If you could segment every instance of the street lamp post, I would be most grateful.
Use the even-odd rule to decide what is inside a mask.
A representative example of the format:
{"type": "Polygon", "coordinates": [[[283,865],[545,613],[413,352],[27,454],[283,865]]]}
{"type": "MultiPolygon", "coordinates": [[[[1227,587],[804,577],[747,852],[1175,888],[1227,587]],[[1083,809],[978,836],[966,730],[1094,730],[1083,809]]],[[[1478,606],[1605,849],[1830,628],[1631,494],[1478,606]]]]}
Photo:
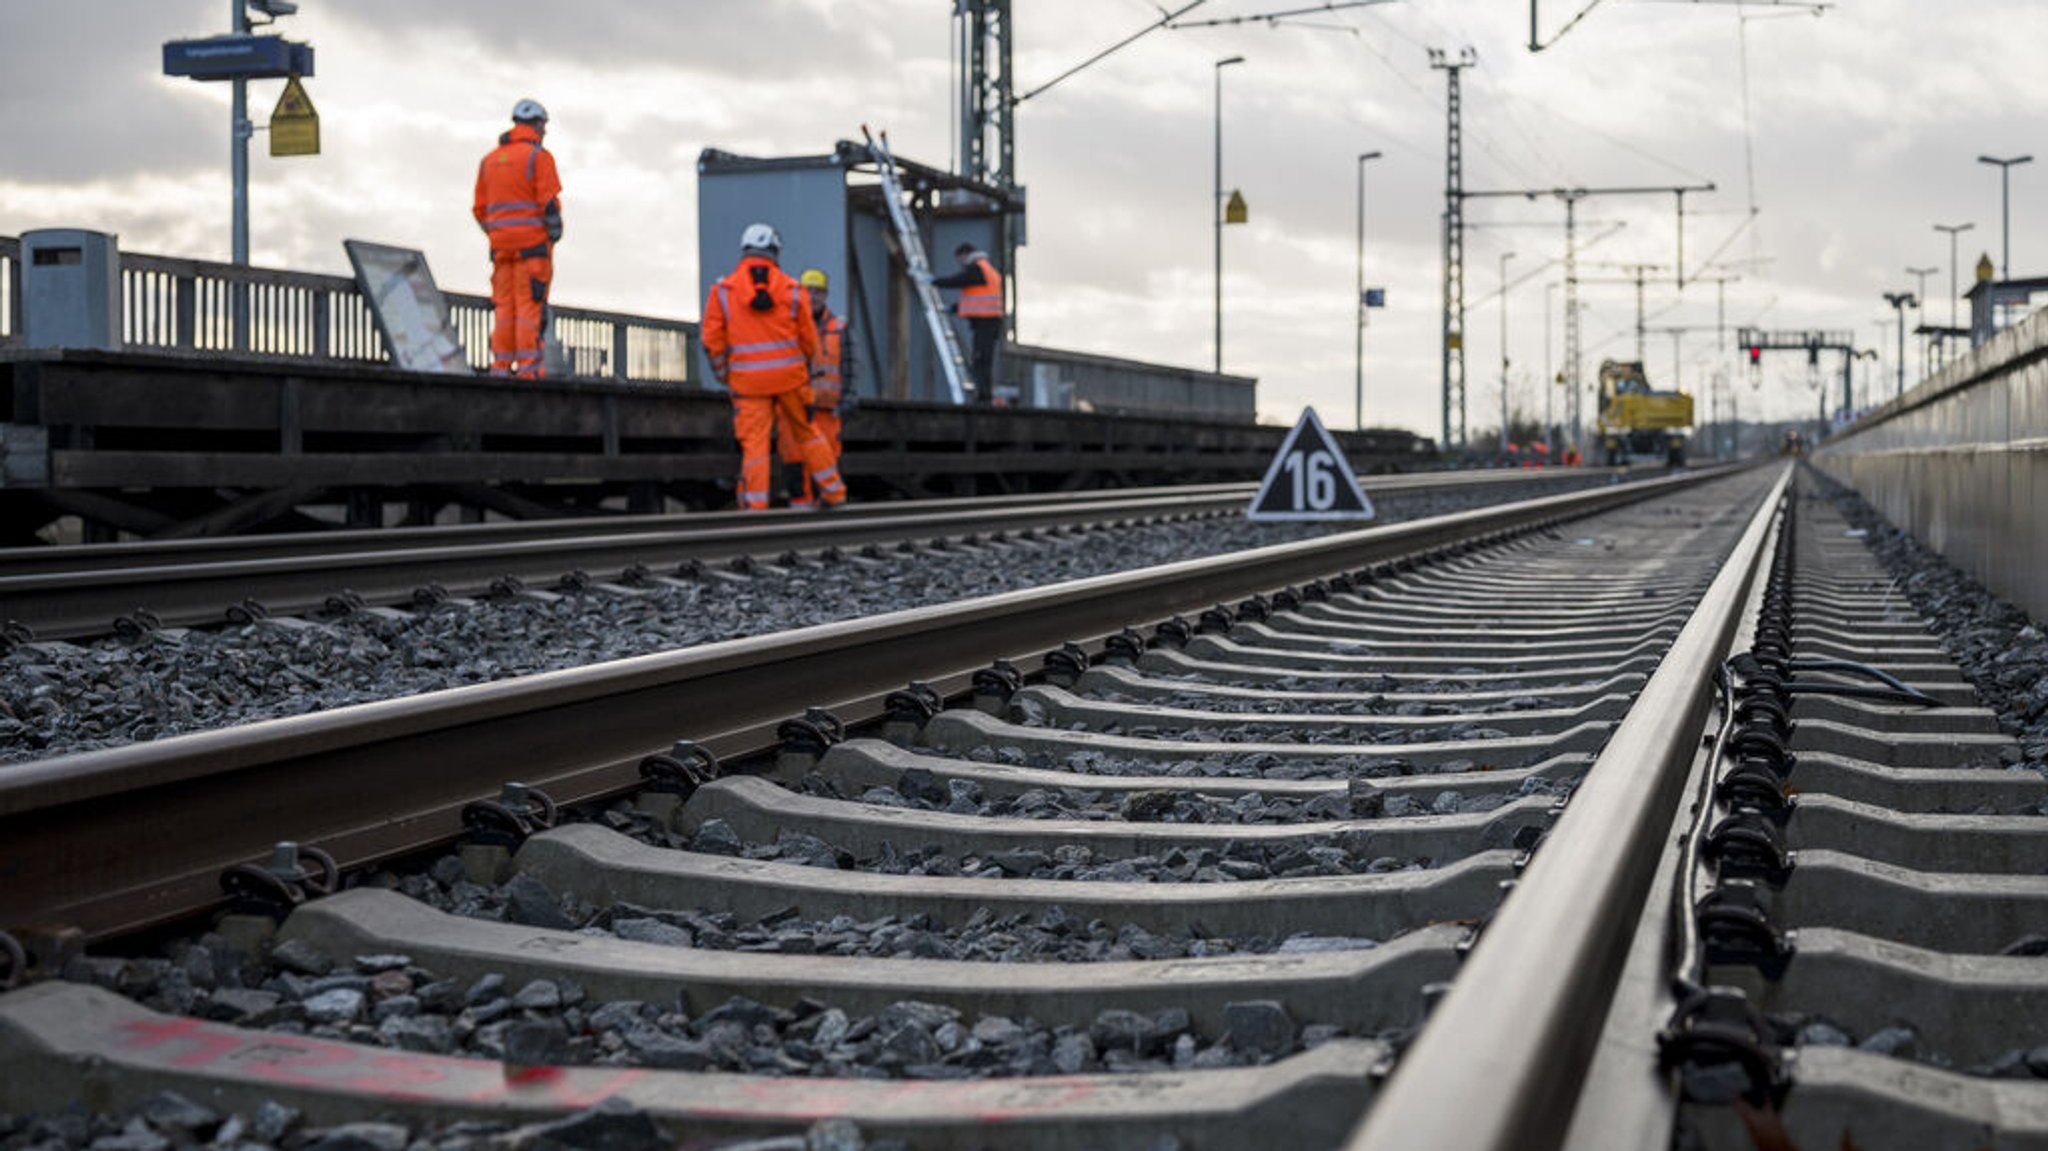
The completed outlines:
{"type": "Polygon", "coordinates": [[[1370,161],[1379,158],[1382,153],[1376,150],[1359,154],[1357,158],[1357,271],[1354,326],[1355,346],[1355,405],[1354,430],[1362,432],[1363,362],[1363,334],[1367,317],[1364,271],[1365,189],[1365,165],[1370,161]]]}
{"type": "Polygon", "coordinates": [[[1950,240],[1951,254],[1950,268],[1951,274],[1950,309],[1949,330],[1954,331],[1957,319],[1956,310],[1958,295],[1957,268],[1957,238],[1959,234],[1974,228],[1974,223],[1963,223],[1954,225],[1935,224],[1933,229],[1947,234],[1950,240]]]}
{"type": "Polygon", "coordinates": [[[1895,398],[1903,394],[1904,360],[1904,310],[1908,307],[1917,305],[1918,301],[1914,294],[1909,292],[1887,293],[1882,294],[1887,303],[1894,308],[1897,322],[1897,348],[1896,357],[1897,379],[1895,398]]]}
{"type": "Polygon", "coordinates": [[[1225,213],[1222,183],[1221,76],[1223,67],[1243,63],[1245,59],[1241,54],[1217,60],[1214,66],[1214,192],[1212,206],[1214,242],[1214,372],[1221,374],[1223,367],[1222,288],[1222,235],[1225,213]]]}
{"type": "Polygon", "coordinates": [[[2001,173],[2001,218],[2001,253],[2000,279],[2010,279],[2009,254],[2009,232],[2010,222],[2009,209],[2010,169],[2015,166],[2032,162],[2033,158],[2030,154],[2006,159],[1980,155],[1979,162],[2000,167],[2001,173]]]}
{"type": "Polygon", "coordinates": [[[1507,264],[1517,255],[1513,250],[1500,254],[1501,375],[1500,379],[1501,399],[1501,421],[1499,435],[1499,450],[1504,456],[1509,446],[1509,378],[1510,359],[1508,347],[1507,264]]]}
{"type": "MultiPolygon", "coordinates": [[[[1904,271],[1916,277],[1916,326],[1925,327],[1925,281],[1927,276],[1937,271],[1937,267],[1908,267],[1904,271]]],[[[1931,374],[1931,351],[1932,343],[1923,331],[1922,336],[1922,366],[1919,373],[1923,379],[1931,374]]]]}

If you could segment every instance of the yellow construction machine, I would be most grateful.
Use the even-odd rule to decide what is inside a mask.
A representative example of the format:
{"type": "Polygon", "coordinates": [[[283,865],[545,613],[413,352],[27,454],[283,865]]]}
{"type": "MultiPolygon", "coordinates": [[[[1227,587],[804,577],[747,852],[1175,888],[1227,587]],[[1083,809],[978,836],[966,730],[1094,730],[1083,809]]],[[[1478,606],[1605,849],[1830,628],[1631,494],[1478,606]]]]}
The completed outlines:
{"type": "Polygon", "coordinates": [[[1600,366],[1598,428],[1606,465],[1618,466],[1633,462],[1663,462],[1674,468],[1684,466],[1687,432],[1695,422],[1693,398],[1683,391],[1656,391],[1650,387],[1641,362],[1606,360],[1600,366]]]}

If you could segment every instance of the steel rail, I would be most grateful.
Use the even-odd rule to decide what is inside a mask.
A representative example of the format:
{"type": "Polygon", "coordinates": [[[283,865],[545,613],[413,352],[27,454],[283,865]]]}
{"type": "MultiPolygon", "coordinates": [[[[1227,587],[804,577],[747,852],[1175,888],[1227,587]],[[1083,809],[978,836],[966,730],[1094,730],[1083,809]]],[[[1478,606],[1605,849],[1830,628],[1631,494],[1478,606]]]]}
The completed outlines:
{"type": "MultiPolygon", "coordinates": [[[[0,574],[29,575],[204,562],[305,556],[333,552],[400,550],[434,546],[459,546],[532,540],[581,538],[616,533],[662,532],[810,518],[811,513],[778,508],[764,513],[725,511],[577,516],[471,523],[173,539],[145,539],[106,543],[0,548],[0,574]]],[[[1046,505],[1078,506],[1113,500],[1250,492],[1243,483],[1211,484],[848,504],[830,513],[847,518],[899,516],[913,511],[946,512],[1046,505]]]]}
{"type": "Polygon", "coordinates": [[[421,849],[456,837],[463,805],[515,780],[544,787],[563,803],[630,791],[641,758],[688,737],[723,758],[769,750],[799,702],[826,705],[851,724],[879,717],[886,694],[914,679],[955,694],[994,659],[1024,660],[1075,641],[1092,650],[1124,628],[1369,565],[1600,512],[1725,475],[1724,470],[1559,495],[994,596],[0,768],[0,925],[68,924],[99,938],[186,917],[216,905],[221,868],[261,856],[279,839],[318,844],[350,867],[421,849]]]}
{"type": "Polygon", "coordinates": [[[998,531],[1021,531],[1124,518],[1219,513],[1226,505],[1213,497],[1184,497],[930,513],[898,511],[896,515],[851,517],[823,514],[681,529],[384,550],[348,551],[0,578],[0,613],[31,628],[38,638],[69,638],[108,633],[116,616],[145,607],[168,627],[220,622],[226,609],[251,598],[273,615],[318,611],[330,597],[347,590],[371,605],[404,602],[430,584],[451,595],[483,594],[501,579],[555,581],[573,569],[606,581],[640,565],[665,576],[686,560],[713,565],[747,555],[767,560],[786,552],[858,547],[998,531]]]}
{"type": "MultiPolygon", "coordinates": [[[[606,579],[639,565],[667,567],[688,559],[714,564],[747,555],[763,558],[835,546],[841,548],[998,531],[1018,531],[1134,517],[1219,513],[1237,509],[1256,485],[1204,485],[1062,498],[1034,497],[885,504],[820,514],[609,517],[600,525],[580,520],[325,535],[28,549],[0,552],[0,618],[25,623],[38,638],[60,639],[106,634],[116,617],[145,607],[167,627],[219,622],[227,609],[251,598],[276,615],[313,611],[344,589],[372,604],[405,603],[418,588],[433,584],[452,594],[480,594],[501,578],[554,581],[573,568],[606,579]]],[[[1540,473],[1459,473],[1459,480],[1415,476],[1367,485],[1380,492],[1436,490],[1502,483],[1540,473]]]]}
{"type": "MultiPolygon", "coordinates": [[[[135,540],[106,543],[0,548],[0,573],[11,576],[82,572],[105,568],[131,568],[241,559],[296,558],[325,553],[405,549],[551,539],[576,539],[615,533],[658,532],[815,519],[814,513],[776,509],[764,513],[728,511],[601,515],[368,529],[343,529],[278,534],[135,540]]],[[[1045,506],[1080,507],[1096,503],[1180,497],[1248,500],[1257,485],[1246,481],[1148,487],[859,503],[836,508],[831,515],[848,519],[1045,506]]],[[[1587,469],[1489,469],[1359,477],[1368,493],[1389,493],[1518,482],[1561,481],[1590,474],[1587,469]]]]}
{"type": "Polygon", "coordinates": [[[1790,485],[1790,466],[1785,467],[1716,578],[1474,949],[1350,1143],[1351,1151],[1386,1151],[1423,1147],[1483,1151],[1537,1151],[1562,1145],[1656,872],[1713,701],[1713,671],[1727,656],[1790,485]]]}

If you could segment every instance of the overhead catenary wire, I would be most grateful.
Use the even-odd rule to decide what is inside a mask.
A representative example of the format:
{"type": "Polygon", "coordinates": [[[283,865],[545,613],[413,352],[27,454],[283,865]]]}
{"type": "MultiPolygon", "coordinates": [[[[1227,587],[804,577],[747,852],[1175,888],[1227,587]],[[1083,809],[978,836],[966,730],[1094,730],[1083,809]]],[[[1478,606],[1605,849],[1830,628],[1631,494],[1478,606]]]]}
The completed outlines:
{"type": "MultiPolygon", "coordinates": [[[[1445,112],[1445,102],[1441,95],[1423,87],[1368,35],[1361,35],[1360,44],[1405,88],[1440,118],[1445,112]]],[[[1537,184],[1568,182],[1532,177],[1532,172],[1506,153],[1503,147],[1484,126],[1468,125],[1462,130],[1467,142],[1499,163],[1518,179],[1537,184]]],[[[1362,18],[1376,22],[1382,30],[1420,50],[1427,51],[1432,45],[1402,28],[1386,13],[1375,8],[1350,14],[1351,23],[1358,24],[1362,18]]],[[[1444,40],[1467,42],[1471,39],[1437,20],[1422,5],[1403,5],[1397,11],[1414,14],[1436,27],[1444,40]]],[[[1419,153],[1436,154],[1433,148],[1418,148],[1419,153]]]]}
{"type": "Polygon", "coordinates": [[[1159,19],[1101,50],[1042,84],[1014,97],[1011,102],[1014,107],[1042,94],[1067,79],[1127,46],[1157,31],[1171,27],[1174,20],[1204,4],[1208,0],[1190,0],[1179,8],[1163,12],[1159,19]]]}
{"type": "Polygon", "coordinates": [[[1546,41],[1541,40],[1538,27],[1539,15],[1539,0],[1530,0],[1530,36],[1528,47],[1531,52],[1540,52],[1555,44],[1584,20],[1596,9],[1601,6],[1604,0],[1590,0],[1546,41]]]}
{"type": "MultiPolygon", "coordinates": [[[[1561,257],[1551,257],[1509,281],[1505,290],[1511,291],[1540,277],[1550,270],[1561,266],[1564,262],[1561,257]]],[[[1579,242],[1578,247],[1580,251],[1588,250],[1620,233],[1627,225],[1623,222],[1614,222],[1607,229],[1579,242]]],[[[1502,289],[1497,288],[1468,302],[1468,310],[1474,310],[1498,298],[1502,293],[1502,289]]],[[[1556,229],[1556,223],[1548,226],[1556,229]]]]}
{"type": "Polygon", "coordinates": [[[1352,9],[1377,6],[1396,2],[1396,0],[1328,0],[1320,4],[1279,11],[1212,18],[1195,21],[1176,21],[1165,26],[1173,30],[1243,25],[1249,23],[1275,24],[1298,17],[1318,15],[1352,9]]]}
{"type": "Polygon", "coordinates": [[[1556,107],[1541,100],[1523,95],[1517,99],[1542,115],[1547,120],[1555,120],[1596,137],[1631,154],[1691,179],[1704,182],[1710,179],[1704,174],[1657,154],[1612,133],[1560,111],[1556,107]]]}

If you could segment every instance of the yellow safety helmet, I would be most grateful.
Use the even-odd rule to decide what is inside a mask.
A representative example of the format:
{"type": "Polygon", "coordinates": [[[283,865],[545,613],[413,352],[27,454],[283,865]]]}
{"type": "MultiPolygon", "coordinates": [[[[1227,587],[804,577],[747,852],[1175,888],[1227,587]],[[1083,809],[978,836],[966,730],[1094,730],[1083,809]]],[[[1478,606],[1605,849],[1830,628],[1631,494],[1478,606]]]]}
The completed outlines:
{"type": "Polygon", "coordinates": [[[829,281],[825,272],[815,268],[802,271],[800,278],[801,284],[806,288],[823,290],[829,288],[829,281]]]}

